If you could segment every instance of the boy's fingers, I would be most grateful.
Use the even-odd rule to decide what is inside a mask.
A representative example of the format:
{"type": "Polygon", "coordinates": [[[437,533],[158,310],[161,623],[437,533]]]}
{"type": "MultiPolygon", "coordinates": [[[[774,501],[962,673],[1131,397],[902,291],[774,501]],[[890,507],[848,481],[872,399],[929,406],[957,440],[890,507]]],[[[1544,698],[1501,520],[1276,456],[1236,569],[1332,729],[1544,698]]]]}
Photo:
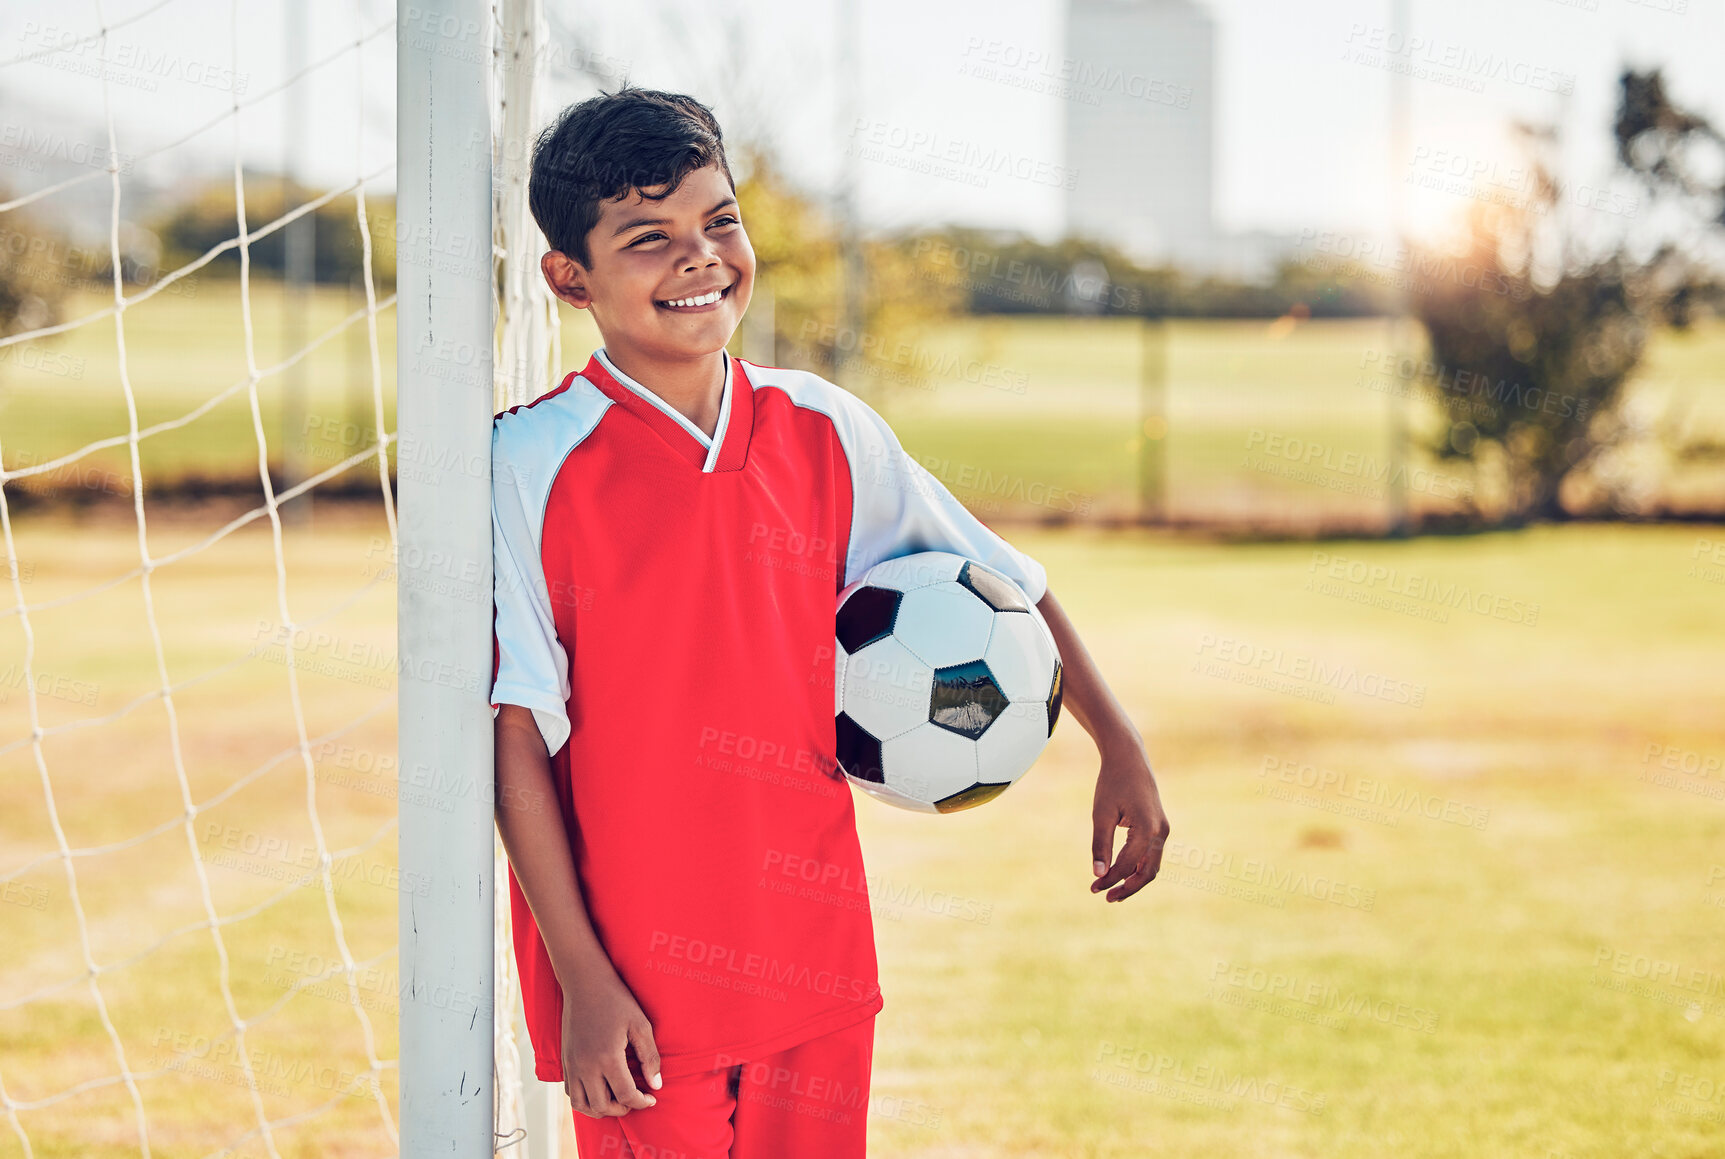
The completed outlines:
{"type": "Polygon", "coordinates": [[[660,1072],[660,1059],[650,1025],[642,1025],[630,1028],[628,1036],[634,1047],[644,1076],[650,1087],[655,1090],[659,1089],[662,1083],[660,1072]]]}
{"type": "Polygon", "coordinates": [[[578,1077],[572,1077],[566,1081],[566,1088],[569,1092],[572,1106],[576,1112],[591,1117],[600,1117],[599,1113],[594,1109],[588,1096],[586,1087],[578,1077]]]}
{"type": "Polygon", "coordinates": [[[1145,885],[1156,875],[1151,866],[1151,859],[1146,858],[1131,875],[1124,880],[1117,888],[1108,894],[1107,901],[1116,902],[1131,896],[1145,885]]]}
{"type": "Polygon", "coordinates": [[[1129,831],[1128,838],[1121,850],[1119,856],[1106,872],[1092,882],[1091,892],[1100,892],[1119,882],[1135,870],[1146,857],[1148,850],[1148,839],[1139,835],[1138,831],[1129,831]]]}
{"type": "Polygon", "coordinates": [[[1155,878],[1159,872],[1167,843],[1168,834],[1165,829],[1161,834],[1149,836],[1147,840],[1147,850],[1143,868],[1147,873],[1147,881],[1155,878]]]}
{"type": "Polygon", "coordinates": [[[586,1092],[589,1109],[589,1113],[595,1117],[606,1117],[624,1114],[627,1109],[618,1104],[614,1099],[603,1075],[596,1075],[583,1080],[582,1084],[586,1092]]]}
{"type": "Polygon", "coordinates": [[[606,1071],[604,1076],[614,1094],[614,1100],[623,1106],[625,1112],[631,1109],[642,1109],[654,1105],[656,1100],[653,1096],[642,1093],[636,1086],[623,1053],[619,1051],[606,1071]]]}
{"type": "Polygon", "coordinates": [[[1093,831],[1092,848],[1093,864],[1099,861],[1105,869],[1112,859],[1114,834],[1118,821],[1117,816],[1093,816],[1093,831]]]}
{"type": "Polygon", "coordinates": [[[1131,864],[1131,873],[1106,897],[1109,902],[1121,901],[1134,894],[1158,874],[1162,855],[1163,842],[1146,837],[1140,842],[1128,841],[1128,849],[1132,849],[1135,844],[1140,852],[1135,860],[1129,862],[1124,849],[1121,862],[1131,864]]]}
{"type": "Polygon", "coordinates": [[[1124,872],[1119,864],[1120,860],[1125,860],[1133,844],[1133,832],[1128,830],[1127,840],[1121,851],[1119,861],[1115,857],[1113,850],[1115,834],[1121,820],[1117,813],[1111,812],[1106,814],[1098,813],[1093,815],[1093,837],[1092,841],[1093,875],[1096,879],[1092,883],[1092,892],[1102,890],[1117,880],[1116,871],[1124,872]],[[1102,869],[1096,868],[1099,863],[1102,869]]]}

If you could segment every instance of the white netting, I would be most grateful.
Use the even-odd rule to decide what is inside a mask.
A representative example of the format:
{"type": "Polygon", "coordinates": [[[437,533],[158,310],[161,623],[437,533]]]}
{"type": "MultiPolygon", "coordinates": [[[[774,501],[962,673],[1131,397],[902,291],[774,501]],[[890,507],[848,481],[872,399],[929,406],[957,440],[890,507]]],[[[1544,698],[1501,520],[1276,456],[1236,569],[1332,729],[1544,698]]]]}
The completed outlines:
{"type": "MultiPolygon", "coordinates": [[[[391,562],[399,545],[387,449],[396,437],[388,429],[378,319],[396,299],[378,296],[366,188],[394,169],[393,162],[365,170],[360,148],[353,180],[260,224],[249,219],[241,154],[241,111],[316,81],[319,70],[351,55],[359,81],[355,107],[365,99],[364,45],[394,30],[394,17],[368,27],[356,2],[353,39],[267,90],[233,96],[231,107],[182,136],[142,152],[122,152],[113,109],[116,87],[109,67],[96,68],[106,126],[108,165],[0,203],[1,216],[105,177],[109,186],[108,247],[113,274],[113,304],[65,321],[0,337],[0,351],[110,321],[127,427],[50,458],[26,455],[24,464],[0,468],[0,520],[11,599],[0,620],[16,618],[28,735],[0,736],[0,756],[28,749],[52,841],[48,852],[0,863],[0,888],[58,862],[77,935],[76,969],[19,993],[0,991],[0,1013],[36,1011],[80,988],[87,993],[112,1061],[110,1074],[43,1091],[19,1055],[0,1060],[0,1112],[24,1156],[35,1154],[31,1127],[60,1107],[58,1146],[66,1146],[64,1124],[79,1115],[79,1101],[112,1086],[123,1088],[139,1153],[152,1155],[151,1081],[187,1071],[182,1059],[139,1069],[115,1016],[114,993],[136,993],[158,952],[178,939],[207,936],[216,958],[211,1000],[224,1010],[226,1031],[198,1040],[205,1052],[229,1040],[223,1055],[237,1064],[250,1097],[250,1122],[220,1123],[224,1143],[208,1155],[258,1151],[277,1157],[280,1133],[356,1096],[371,1102],[391,1143],[399,1139],[383,1077],[398,1061],[381,1057],[359,976],[391,963],[397,948],[356,960],[333,880],[342,865],[391,835],[393,816],[361,843],[336,850],[327,842],[314,756],[365,723],[395,711],[394,672],[388,672],[387,691],[340,726],[312,736],[301,694],[300,655],[322,625],[394,575],[383,567],[343,598],[309,611],[291,597],[281,506],[350,471],[375,463],[391,562]],[[8,486],[37,475],[56,479],[104,449],[127,448],[137,565],[74,592],[31,602],[22,579],[8,486]],[[244,336],[245,376],[170,419],[139,425],[140,402],[129,369],[127,313],[235,249],[239,259],[238,300],[244,336]],[[259,366],[253,323],[251,247],[323,204],[353,196],[363,257],[364,305],[273,365],[259,366]],[[169,152],[224,125],[233,131],[234,235],[127,296],[123,273],[121,156],[133,163],[169,152]],[[153,585],[158,572],[192,560],[262,518],[269,520],[274,570],[257,578],[272,583],[277,629],[243,654],[199,672],[172,671],[153,585]],[[242,394],[248,403],[263,501],[179,550],[153,553],[140,444],[180,431],[242,394]],[[48,751],[57,736],[124,722],[161,704],[177,798],[177,814],[123,840],[74,846],[61,819],[61,802],[83,771],[55,765],[48,751]],[[362,327],[369,347],[372,442],[278,493],[269,470],[272,449],[259,394],[300,361],[354,327],[362,327]],[[210,862],[196,830],[200,818],[295,759],[303,776],[305,818],[312,836],[311,871],[238,912],[220,912],[212,891],[210,862]],[[139,632],[110,646],[147,656],[155,687],[104,714],[49,723],[42,712],[37,635],[43,616],[79,616],[80,604],[136,580],[141,596],[139,632]],[[105,960],[96,950],[82,887],[101,879],[103,861],[177,827],[186,838],[185,877],[195,886],[202,914],[133,953],[105,960]],[[295,743],[255,767],[223,771],[190,765],[182,740],[199,726],[181,717],[179,702],[189,690],[219,680],[273,646],[280,646],[295,743]],[[345,986],[348,1012],[334,1015],[357,1020],[364,1062],[273,1118],[265,1106],[268,1076],[258,1074],[247,1042],[301,994],[331,980],[345,986]],[[228,942],[238,924],[263,922],[308,886],[321,889],[334,954],[329,968],[304,973],[274,1002],[249,1001],[237,995],[228,942]]],[[[555,313],[541,302],[531,321],[522,306],[536,297],[518,254],[507,261],[499,397],[518,402],[528,386],[530,351],[544,348],[555,313]]],[[[105,61],[112,36],[167,6],[166,0],[108,24],[98,4],[93,30],[0,60],[0,77],[59,53],[83,52],[105,61]]],[[[517,1067],[511,1013],[516,989],[508,938],[506,891],[499,889],[499,1079],[517,1067]]],[[[522,240],[522,208],[507,180],[498,189],[501,257],[522,240]]],[[[232,77],[242,75],[241,4],[228,7],[232,77]]],[[[500,1119],[518,1125],[522,1114],[510,1084],[499,1107],[500,1119]]],[[[537,5],[529,5],[536,45],[544,42],[537,5]]],[[[7,430],[0,434],[0,465],[7,461],[7,430]]],[[[274,48],[247,44],[252,58],[274,48]]],[[[113,1124],[99,1128],[111,1143],[113,1124]]]]}

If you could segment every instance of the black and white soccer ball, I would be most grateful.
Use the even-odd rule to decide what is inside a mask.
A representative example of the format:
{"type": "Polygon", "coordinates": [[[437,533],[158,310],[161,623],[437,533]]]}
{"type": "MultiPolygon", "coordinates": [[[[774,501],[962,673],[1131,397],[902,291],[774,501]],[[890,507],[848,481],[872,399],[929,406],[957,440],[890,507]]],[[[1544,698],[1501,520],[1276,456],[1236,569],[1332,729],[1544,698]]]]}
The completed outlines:
{"type": "Polygon", "coordinates": [[[838,762],[850,781],[882,801],[922,813],[948,813],[992,800],[1029,770],[1047,744],[1060,711],[1061,664],[1051,631],[1022,589],[1002,573],[975,560],[944,551],[925,551],[881,562],[840,593],[836,620],[835,701],[838,762]]]}

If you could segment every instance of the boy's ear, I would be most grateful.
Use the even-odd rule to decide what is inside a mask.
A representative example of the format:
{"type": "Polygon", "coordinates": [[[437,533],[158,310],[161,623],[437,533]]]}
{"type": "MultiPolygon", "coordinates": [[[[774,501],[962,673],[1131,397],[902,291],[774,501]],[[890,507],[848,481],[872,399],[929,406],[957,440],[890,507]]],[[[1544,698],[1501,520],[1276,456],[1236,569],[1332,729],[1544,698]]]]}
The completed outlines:
{"type": "Polygon", "coordinates": [[[586,273],[577,261],[560,251],[550,249],[541,258],[541,268],[548,285],[555,296],[577,308],[586,308],[591,302],[591,296],[586,284],[586,273]]]}

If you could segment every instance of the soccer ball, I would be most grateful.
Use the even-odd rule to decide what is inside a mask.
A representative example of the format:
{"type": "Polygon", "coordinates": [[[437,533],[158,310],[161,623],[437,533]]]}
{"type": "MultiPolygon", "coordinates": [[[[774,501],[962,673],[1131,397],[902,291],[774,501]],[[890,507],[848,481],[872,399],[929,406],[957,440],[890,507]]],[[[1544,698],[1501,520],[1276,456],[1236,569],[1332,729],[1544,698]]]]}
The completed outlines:
{"type": "Polygon", "coordinates": [[[981,804],[1002,793],[1031,767],[1051,737],[1061,701],[1061,664],[1051,632],[1022,589],[1002,573],[975,560],[943,551],[925,551],[881,562],[840,593],[836,620],[835,703],[838,762],[849,780],[879,800],[921,813],[947,813],[981,804]]]}

